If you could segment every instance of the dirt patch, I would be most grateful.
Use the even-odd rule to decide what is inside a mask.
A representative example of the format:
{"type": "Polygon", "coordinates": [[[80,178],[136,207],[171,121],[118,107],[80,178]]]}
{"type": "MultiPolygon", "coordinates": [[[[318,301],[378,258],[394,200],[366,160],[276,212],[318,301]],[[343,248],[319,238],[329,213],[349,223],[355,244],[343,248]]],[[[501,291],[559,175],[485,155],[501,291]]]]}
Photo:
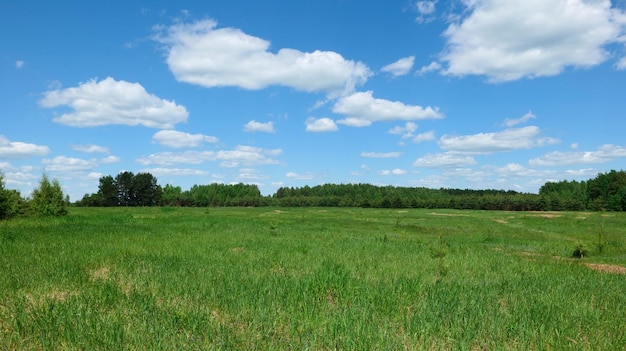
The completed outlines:
{"type": "Polygon", "coordinates": [[[561,215],[553,214],[541,214],[543,215],[539,215],[539,217],[546,218],[557,218],[561,217],[561,215]]]}
{"type": "Polygon", "coordinates": [[[588,268],[602,272],[613,274],[626,274],[626,267],[614,265],[607,264],[603,264],[585,263],[585,264],[588,268]]]}
{"type": "Polygon", "coordinates": [[[110,267],[103,267],[94,270],[90,270],[88,273],[91,282],[100,281],[104,281],[108,280],[110,275],[111,271],[110,267]]]}
{"type": "Polygon", "coordinates": [[[244,252],[245,250],[245,248],[243,247],[235,247],[230,249],[230,252],[237,253],[244,252]]]}
{"type": "Polygon", "coordinates": [[[537,253],[525,251],[520,252],[518,254],[522,256],[544,256],[544,255],[537,253]]]}
{"type": "Polygon", "coordinates": [[[494,219],[495,222],[502,224],[508,224],[508,222],[504,220],[498,219],[494,219]]]}
{"type": "Polygon", "coordinates": [[[442,216],[455,217],[466,217],[470,215],[458,214],[440,213],[435,212],[431,212],[430,215],[442,216]]]}

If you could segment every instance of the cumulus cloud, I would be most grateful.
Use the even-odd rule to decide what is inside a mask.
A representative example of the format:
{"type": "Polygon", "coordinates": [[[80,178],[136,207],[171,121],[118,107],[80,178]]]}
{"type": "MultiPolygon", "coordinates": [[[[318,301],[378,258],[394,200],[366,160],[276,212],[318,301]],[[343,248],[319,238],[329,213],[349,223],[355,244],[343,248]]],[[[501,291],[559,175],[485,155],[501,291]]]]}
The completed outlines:
{"type": "Polygon", "coordinates": [[[238,146],[233,150],[209,151],[187,151],[178,153],[172,152],[161,152],[137,159],[136,162],[145,166],[152,165],[168,166],[179,164],[201,164],[206,162],[221,161],[221,166],[226,167],[236,167],[241,165],[248,166],[275,164],[280,163],[274,158],[282,154],[282,149],[265,149],[248,146],[238,146]]]}
{"type": "Polygon", "coordinates": [[[370,158],[397,158],[401,156],[401,152],[389,152],[385,153],[377,152],[361,152],[361,157],[370,158]]]}
{"type": "Polygon", "coordinates": [[[92,144],[87,144],[85,145],[72,145],[72,148],[77,151],[88,153],[102,153],[106,154],[110,153],[108,148],[92,144]]]}
{"type": "Polygon", "coordinates": [[[206,171],[194,169],[184,168],[169,168],[157,167],[155,168],[146,168],[141,170],[140,172],[146,172],[154,175],[155,176],[208,176],[210,173],[206,171]]]}
{"type": "Polygon", "coordinates": [[[99,160],[99,163],[106,164],[116,163],[120,161],[120,158],[116,156],[110,155],[99,160]]]}
{"type": "Polygon", "coordinates": [[[540,137],[540,129],[535,126],[527,126],[529,127],[507,129],[499,132],[491,133],[480,133],[472,135],[456,136],[449,136],[445,135],[440,138],[439,143],[442,149],[450,151],[481,154],[522,149],[529,149],[535,147],[558,143],[557,139],[546,137],[540,137]]]}
{"type": "Polygon", "coordinates": [[[417,105],[406,105],[401,102],[375,98],[370,90],[366,92],[358,92],[342,98],[337,101],[333,107],[333,112],[347,116],[347,118],[338,121],[338,123],[356,127],[368,126],[377,121],[411,120],[432,119],[443,118],[443,114],[439,112],[438,108],[433,108],[429,106],[425,108],[417,105]]]}
{"type": "Polygon", "coordinates": [[[402,58],[395,62],[387,65],[381,68],[381,71],[392,74],[394,76],[402,76],[408,74],[411,70],[413,66],[414,62],[415,56],[411,56],[402,58]]]}
{"type": "Polygon", "coordinates": [[[461,155],[449,152],[444,153],[434,154],[428,154],[423,157],[417,159],[413,164],[414,167],[434,168],[443,167],[460,167],[477,164],[473,157],[465,155],[461,155]]]}
{"type": "Polygon", "coordinates": [[[390,129],[389,134],[402,135],[402,139],[406,139],[411,138],[414,136],[414,132],[418,129],[418,125],[412,122],[405,122],[407,123],[403,126],[394,126],[396,127],[390,129]]]}
{"type": "Polygon", "coordinates": [[[249,180],[256,180],[269,179],[270,177],[259,172],[259,170],[250,168],[243,168],[241,169],[240,169],[237,177],[240,179],[249,180]]]}
{"type": "Polygon", "coordinates": [[[288,172],[286,175],[286,177],[293,179],[304,180],[310,180],[315,178],[315,176],[311,173],[307,173],[301,174],[293,172],[288,172]]]}
{"type": "Polygon", "coordinates": [[[406,171],[398,168],[391,170],[382,170],[378,172],[379,174],[384,176],[393,175],[398,176],[403,175],[407,173],[406,171]]]}
{"type": "Polygon", "coordinates": [[[175,24],[167,28],[165,33],[161,33],[154,38],[165,45],[167,53],[167,64],[177,80],[206,87],[234,86],[249,89],[260,89],[274,85],[290,87],[302,91],[338,94],[347,91],[354,91],[355,87],[364,83],[372,73],[364,63],[344,59],[340,54],[330,51],[303,52],[288,48],[279,49],[276,53],[270,51],[270,42],[247,34],[236,28],[216,28],[218,23],[210,19],[195,22],[175,24]]]}
{"type": "Polygon", "coordinates": [[[264,123],[253,120],[244,125],[244,131],[249,132],[259,132],[274,133],[275,131],[273,122],[266,122],[264,123]]]}
{"type": "Polygon", "coordinates": [[[338,130],[336,123],[331,119],[326,117],[322,118],[309,117],[305,122],[306,126],[306,132],[333,132],[338,130]]]}
{"type": "Polygon", "coordinates": [[[162,130],[154,133],[152,140],[155,142],[167,147],[176,148],[191,148],[200,146],[204,143],[218,143],[218,138],[201,134],[193,134],[172,130],[162,130]]]}
{"type": "Polygon", "coordinates": [[[449,26],[443,34],[447,41],[446,48],[440,57],[447,65],[444,74],[459,76],[470,75],[479,75],[486,76],[490,82],[498,82],[537,77],[558,75],[567,67],[587,67],[599,64],[606,60],[610,55],[605,49],[606,45],[617,41],[621,30],[621,25],[616,21],[610,0],[514,0],[508,1],[486,0],[462,1],[467,7],[468,16],[449,26]]]}
{"type": "Polygon", "coordinates": [[[418,143],[435,140],[435,135],[434,131],[428,131],[430,132],[421,133],[412,138],[412,141],[416,143],[418,143]]]}
{"type": "Polygon", "coordinates": [[[45,166],[45,171],[56,172],[82,172],[91,171],[96,168],[97,168],[98,164],[95,160],[86,160],[78,158],[69,157],[63,156],[58,156],[52,159],[45,159],[41,161],[45,166]]]}
{"type": "Polygon", "coordinates": [[[90,127],[117,124],[134,126],[139,125],[155,128],[172,128],[177,123],[187,121],[188,113],[186,108],[171,101],[165,100],[148,93],[141,84],[118,81],[110,77],[100,81],[91,80],[76,87],[47,91],[39,102],[41,106],[48,108],[55,108],[61,106],[69,106],[73,111],[54,118],[54,122],[77,127],[90,127]]]}
{"type": "Polygon", "coordinates": [[[12,142],[8,139],[2,135],[0,135],[0,159],[22,159],[39,156],[43,156],[47,155],[50,151],[48,147],[29,143],[19,142],[12,142]]]}
{"type": "Polygon", "coordinates": [[[558,151],[552,152],[540,157],[532,159],[528,162],[532,166],[562,166],[582,164],[598,164],[610,162],[619,158],[626,158],[626,146],[621,146],[609,144],[601,146],[597,151],[572,151],[564,152],[558,151]]]}
{"type": "Polygon", "coordinates": [[[24,67],[25,63],[24,61],[20,60],[19,60],[15,62],[15,67],[18,69],[20,69],[24,67]]]}

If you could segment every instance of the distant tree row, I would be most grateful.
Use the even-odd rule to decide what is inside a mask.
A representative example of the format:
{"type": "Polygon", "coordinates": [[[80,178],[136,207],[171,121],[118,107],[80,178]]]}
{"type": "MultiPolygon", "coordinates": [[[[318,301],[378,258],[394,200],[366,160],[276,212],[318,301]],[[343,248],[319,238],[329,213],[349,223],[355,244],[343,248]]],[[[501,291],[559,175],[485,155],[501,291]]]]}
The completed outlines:
{"type": "Polygon", "coordinates": [[[540,210],[544,207],[537,195],[520,193],[514,191],[492,190],[431,189],[420,187],[412,187],[376,186],[369,184],[326,184],[312,187],[307,186],[300,188],[280,188],[273,197],[274,203],[281,206],[300,206],[304,207],[313,206],[383,208],[440,208],[490,210],[540,210]]]}
{"type": "Polygon", "coordinates": [[[100,178],[98,192],[85,197],[76,204],[84,206],[192,206],[200,207],[215,206],[272,206],[295,207],[361,207],[384,208],[440,208],[486,210],[536,211],[583,210],[599,210],[626,211],[626,171],[611,171],[607,173],[600,173],[596,178],[586,181],[572,181],[548,182],[542,186],[538,194],[523,193],[514,191],[496,190],[448,189],[432,189],[421,187],[409,187],[377,186],[369,184],[329,184],[299,187],[281,187],[272,195],[263,197],[256,185],[236,184],[223,184],[195,185],[188,190],[182,190],[180,186],[167,185],[163,188],[159,186],[155,177],[148,173],[121,172],[117,177],[107,176],[100,178]]]}
{"type": "Polygon", "coordinates": [[[0,220],[9,219],[18,216],[61,216],[67,214],[67,208],[69,204],[69,197],[65,196],[61,186],[57,179],[50,180],[46,174],[43,174],[38,187],[34,189],[31,198],[23,198],[17,190],[9,189],[5,189],[4,176],[0,171],[0,220]]]}

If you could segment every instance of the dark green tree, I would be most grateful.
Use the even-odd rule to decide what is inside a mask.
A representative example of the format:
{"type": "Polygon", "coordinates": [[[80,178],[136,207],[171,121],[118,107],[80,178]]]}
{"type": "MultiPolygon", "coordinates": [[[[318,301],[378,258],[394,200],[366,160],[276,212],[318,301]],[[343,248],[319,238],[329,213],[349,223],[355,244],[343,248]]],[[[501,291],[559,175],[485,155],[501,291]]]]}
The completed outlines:
{"type": "Polygon", "coordinates": [[[133,206],[155,206],[159,204],[161,199],[162,191],[161,187],[158,185],[157,178],[149,173],[138,173],[132,178],[131,185],[131,189],[133,201],[133,206]]]}
{"type": "Polygon", "coordinates": [[[135,206],[135,195],[133,192],[133,183],[134,173],[126,171],[118,174],[115,179],[116,188],[117,206],[135,206]]]}
{"type": "Polygon", "coordinates": [[[118,205],[118,191],[115,179],[110,175],[101,177],[99,180],[98,193],[98,198],[99,206],[105,206],[109,207],[118,205]]]}

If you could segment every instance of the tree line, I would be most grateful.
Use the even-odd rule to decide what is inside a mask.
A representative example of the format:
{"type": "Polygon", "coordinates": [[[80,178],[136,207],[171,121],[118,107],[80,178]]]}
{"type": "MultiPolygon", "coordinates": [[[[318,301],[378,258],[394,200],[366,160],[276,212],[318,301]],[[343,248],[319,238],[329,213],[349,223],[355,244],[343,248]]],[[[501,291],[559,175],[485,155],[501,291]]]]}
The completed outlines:
{"type": "Polygon", "coordinates": [[[586,181],[571,181],[547,182],[540,189],[538,194],[492,189],[485,190],[412,187],[378,186],[367,184],[326,184],[314,186],[294,187],[281,187],[272,195],[262,196],[257,186],[250,184],[224,184],[194,185],[188,190],[168,184],[163,187],[157,184],[157,179],[148,173],[121,172],[117,177],[107,176],[100,178],[98,192],[84,197],[76,205],[85,206],[192,206],[196,207],[219,206],[271,206],[294,207],[350,207],[393,208],[435,208],[526,211],[595,210],[626,211],[626,172],[613,170],[586,181]]]}
{"type": "MultiPolygon", "coordinates": [[[[432,189],[421,187],[376,186],[369,184],[328,184],[299,187],[280,187],[273,195],[263,196],[255,184],[222,184],[194,185],[188,190],[168,184],[163,187],[158,184],[156,177],[149,173],[120,172],[117,176],[104,176],[99,179],[98,192],[86,195],[73,205],[102,207],[111,206],[189,206],[198,207],[223,206],[331,207],[467,209],[477,210],[543,211],[580,210],[605,211],[626,211],[626,171],[612,171],[598,174],[595,178],[585,181],[571,181],[547,182],[540,189],[538,194],[517,192],[512,190],[432,189]]],[[[66,214],[69,201],[57,179],[50,179],[45,173],[29,198],[23,198],[18,191],[5,188],[3,175],[0,171],[0,220],[18,216],[57,216],[66,214]]]]}

